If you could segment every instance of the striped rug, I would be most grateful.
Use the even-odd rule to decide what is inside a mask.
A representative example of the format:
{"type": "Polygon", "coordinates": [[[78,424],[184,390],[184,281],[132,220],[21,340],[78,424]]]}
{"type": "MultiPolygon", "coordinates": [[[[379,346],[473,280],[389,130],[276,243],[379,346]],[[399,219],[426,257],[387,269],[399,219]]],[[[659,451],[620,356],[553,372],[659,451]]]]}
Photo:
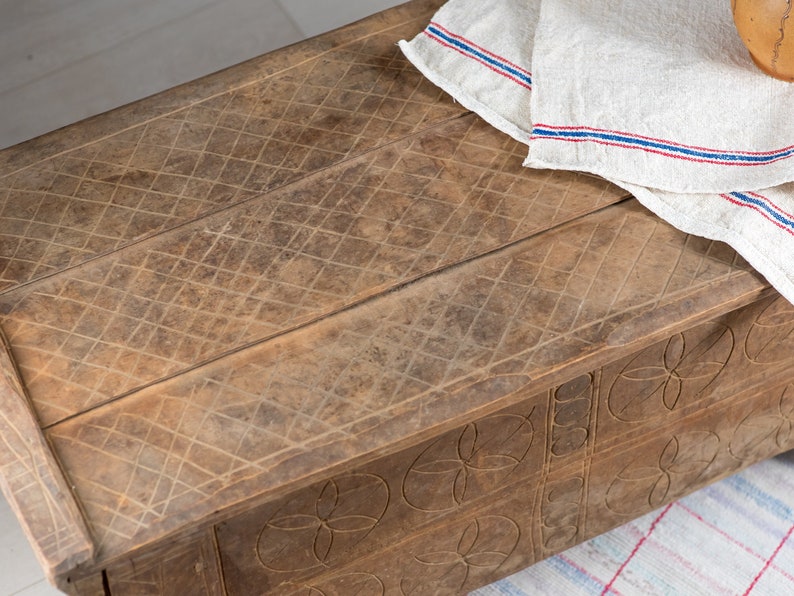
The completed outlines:
{"type": "Polygon", "coordinates": [[[671,595],[732,595],[777,596],[794,595],[794,451],[758,464],[738,474],[503,580],[474,592],[473,596],[557,596],[613,595],[636,596],[671,595]]]}

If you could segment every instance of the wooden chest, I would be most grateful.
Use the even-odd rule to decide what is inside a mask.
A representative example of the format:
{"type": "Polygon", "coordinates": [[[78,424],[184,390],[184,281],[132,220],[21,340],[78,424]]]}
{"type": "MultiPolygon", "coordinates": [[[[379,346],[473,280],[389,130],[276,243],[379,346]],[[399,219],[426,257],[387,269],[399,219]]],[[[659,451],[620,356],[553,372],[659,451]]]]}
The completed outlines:
{"type": "Polygon", "coordinates": [[[442,1],[417,0],[361,22],[0,153],[0,324],[3,336],[0,423],[1,484],[53,582],[74,594],[458,594],[505,576],[793,445],[794,385],[790,378],[794,341],[794,309],[728,247],[677,232],[606,181],[573,173],[525,170],[523,148],[453,102],[408,65],[394,43],[421,30],[442,1]]]}

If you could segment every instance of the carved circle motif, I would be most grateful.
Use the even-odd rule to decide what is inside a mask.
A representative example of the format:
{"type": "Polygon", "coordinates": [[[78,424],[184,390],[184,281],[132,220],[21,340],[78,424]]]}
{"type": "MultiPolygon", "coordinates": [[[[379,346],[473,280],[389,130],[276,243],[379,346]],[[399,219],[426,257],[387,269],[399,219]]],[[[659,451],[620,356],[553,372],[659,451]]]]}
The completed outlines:
{"type": "Polygon", "coordinates": [[[474,498],[498,487],[527,456],[533,441],[534,429],[529,415],[525,417],[518,415],[497,415],[468,425],[462,429],[444,435],[425,449],[412,464],[403,481],[403,497],[408,504],[417,509],[430,512],[443,511],[455,508],[468,499],[474,498]]]}
{"type": "Polygon", "coordinates": [[[352,573],[335,576],[307,588],[306,596],[349,596],[353,595],[370,596],[382,596],[386,591],[383,582],[375,575],[368,573],[352,573]]]}
{"type": "Polygon", "coordinates": [[[697,482],[703,475],[717,456],[720,442],[719,436],[710,431],[693,431],[675,436],[669,440],[661,451],[656,462],[649,462],[647,457],[638,458],[627,465],[619,472],[607,491],[605,503],[608,509],[619,514],[635,514],[656,508],[685,493],[688,487],[697,482]]]}
{"type": "Polygon", "coordinates": [[[770,364],[780,362],[791,358],[794,353],[794,308],[786,299],[778,298],[770,303],[758,316],[751,327],[745,339],[745,354],[750,361],[761,364],[770,364]]]}
{"type": "Polygon", "coordinates": [[[733,332],[729,327],[709,322],[689,332],[675,335],[668,340],[647,348],[631,359],[621,371],[611,386],[608,396],[609,410],[614,417],[625,422],[635,422],[648,419],[665,411],[673,411],[680,403],[695,400],[714,382],[726,365],[733,351],[734,345],[733,332]]]}
{"type": "Polygon", "coordinates": [[[389,502],[389,490],[386,481],[378,476],[369,474],[354,474],[327,481],[317,492],[308,491],[289,501],[272,516],[259,534],[256,547],[257,556],[261,565],[270,571],[283,572],[303,571],[326,565],[363,540],[381,520],[389,502]]]}
{"type": "Polygon", "coordinates": [[[754,462],[772,455],[791,446],[790,442],[794,428],[794,384],[788,384],[781,393],[776,414],[762,414],[752,413],[742,420],[736,429],[729,443],[729,451],[736,459],[743,461],[754,462]]]}
{"type": "Polygon", "coordinates": [[[520,537],[520,527],[511,519],[501,516],[484,516],[471,522],[447,549],[441,548],[416,555],[404,572],[400,587],[402,594],[415,596],[462,593],[472,574],[489,572],[499,567],[515,550],[520,537]]]}

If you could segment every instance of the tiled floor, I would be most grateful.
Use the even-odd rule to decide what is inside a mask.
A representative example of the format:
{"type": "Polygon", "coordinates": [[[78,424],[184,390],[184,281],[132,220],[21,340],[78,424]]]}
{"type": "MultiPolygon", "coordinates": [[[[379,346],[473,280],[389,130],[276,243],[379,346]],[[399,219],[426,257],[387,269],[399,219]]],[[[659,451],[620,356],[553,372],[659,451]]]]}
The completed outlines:
{"type": "Polygon", "coordinates": [[[7,502],[0,497],[0,595],[7,596],[11,595],[24,596],[47,596],[61,594],[47,582],[23,533],[7,502]]]}
{"type": "MultiPolygon", "coordinates": [[[[404,0],[0,0],[0,149],[220,69],[399,4],[404,0]]],[[[0,596],[40,596],[60,594],[47,583],[8,504],[0,496],[0,596]]]]}

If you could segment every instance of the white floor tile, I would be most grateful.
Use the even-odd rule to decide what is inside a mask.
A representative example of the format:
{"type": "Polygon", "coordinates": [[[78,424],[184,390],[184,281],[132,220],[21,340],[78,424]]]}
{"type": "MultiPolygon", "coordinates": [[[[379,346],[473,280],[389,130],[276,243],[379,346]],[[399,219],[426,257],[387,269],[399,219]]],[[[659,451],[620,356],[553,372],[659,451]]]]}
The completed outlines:
{"type": "Polygon", "coordinates": [[[61,596],[64,594],[49,583],[46,579],[43,579],[38,582],[10,595],[11,596],[61,596]]]}
{"type": "MultiPolygon", "coordinates": [[[[79,26],[70,20],[60,31],[57,20],[48,24],[52,34],[49,39],[43,24],[33,28],[38,36],[38,45],[25,47],[22,54],[41,56],[39,73],[10,66],[26,59],[21,53],[14,64],[0,60],[0,81],[13,74],[18,84],[0,93],[0,114],[13,117],[0,117],[0,148],[8,146],[235,64],[302,39],[304,35],[274,0],[189,0],[190,11],[178,12],[173,5],[177,0],[168,0],[166,9],[147,7],[155,0],[146,0],[142,10],[154,13],[148,18],[126,19],[122,6],[129,12],[128,0],[100,0],[115,5],[122,24],[108,22],[115,13],[107,10],[81,14],[87,21],[79,26]],[[111,26],[118,34],[115,45],[103,38],[95,42],[80,41],[92,30],[101,30],[111,26]],[[134,33],[124,35],[124,27],[128,20],[134,33]]],[[[0,45],[13,44],[0,31],[0,45]]],[[[79,3],[91,4],[99,0],[79,0],[79,3]]]]}
{"type": "Polygon", "coordinates": [[[401,4],[405,0],[277,0],[302,32],[307,37],[316,35],[354,21],[358,20],[376,12],[401,4]]]}
{"type": "Polygon", "coordinates": [[[24,593],[28,596],[35,594],[57,594],[60,593],[48,584],[40,589],[50,588],[49,592],[21,592],[30,589],[44,581],[44,574],[18,522],[6,500],[0,494],[0,595],[14,595],[20,593],[24,593]]]}

